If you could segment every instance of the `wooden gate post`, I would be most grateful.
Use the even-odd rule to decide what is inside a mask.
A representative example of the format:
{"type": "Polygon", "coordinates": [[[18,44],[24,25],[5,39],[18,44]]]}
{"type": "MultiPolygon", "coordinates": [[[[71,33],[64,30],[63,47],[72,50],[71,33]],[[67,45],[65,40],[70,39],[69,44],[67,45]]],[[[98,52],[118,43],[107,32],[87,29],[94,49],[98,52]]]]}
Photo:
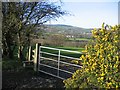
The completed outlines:
{"type": "Polygon", "coordinates": [[[28,61],[30,61],[32,56],[31,57],[32,52],[32,48],[33,47],[29,46],[28,58],[28,61]]]}
{"type": "Polygon", "coordinates": [[[34,61],[34,71],[37,71],[38,70],[38,66],[39,56],[39,46],[41,46],[41,44],[39,43],[36,44],[35,53],[35,57],[33,63],[34,61]]]}

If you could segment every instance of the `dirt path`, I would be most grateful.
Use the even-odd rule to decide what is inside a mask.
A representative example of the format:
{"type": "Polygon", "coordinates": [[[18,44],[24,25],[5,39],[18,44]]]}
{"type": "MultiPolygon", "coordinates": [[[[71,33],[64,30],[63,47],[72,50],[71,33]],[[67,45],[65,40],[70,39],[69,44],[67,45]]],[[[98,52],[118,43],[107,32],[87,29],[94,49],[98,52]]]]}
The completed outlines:
{"type": "Polygon", "coordinates": [[[4,71],[3,69],[2,76],[2,89],[5,90],[7,89],[12,90],[19,90],[25,88],[60,88],[60,90],[64,90],[64,84],[62,80],[51,76],[47,75],[43,73],[36,73],[31,70],[23,70],[18,72],[16,71],[4,71]]]}

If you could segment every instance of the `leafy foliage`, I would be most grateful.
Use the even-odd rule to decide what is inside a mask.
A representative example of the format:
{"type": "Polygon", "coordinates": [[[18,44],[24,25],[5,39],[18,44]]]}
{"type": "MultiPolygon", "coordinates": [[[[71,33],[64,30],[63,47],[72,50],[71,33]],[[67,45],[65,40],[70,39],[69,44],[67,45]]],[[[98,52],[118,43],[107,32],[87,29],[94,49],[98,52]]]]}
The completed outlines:
{"type": "Polygon", "coordinates": [[[64,81],[65,85],[65,87],[68,89],[75,88],[79,89],[77,88],[116,88],[120,87],[120,25],[113,26],[104,25],[104,23],[103,22],[102,28],[98,29],[99,30],[95,29],[92,32],[94,38],[93,42],[95,43],[92,45],[90,45],[86,46],[85,53],[85,55],[82,55],[81,58],[83,61],[82,63],[83,67],[79,70],[78,70],[74,73],[72,77],[64,81]]]}
{"type": "Polygon", "coordinates": [[[55,20],[63,15],[68,14],[64,11],[62,11],[61,6],[56,5],[55,3],[51,3],[46,1],[42,1],[40,2],[3,2],[2,5],[2,12],[3,16],[2,25],[2,33],[3,53],[4,56],[9,56],[7,57],[12,58],[14,49],[16,45],[19,46],[18,53],[21,60],[22,55],[23,57],[22,52],[23,50],[25,45],[29,46],[31,42],[30,41],[32,40],[30,40],[33,35],[36,34],[35,31],[37,25],[41,26],[45,23],[51,20],[51,19],[55,19],[55,20]]]}

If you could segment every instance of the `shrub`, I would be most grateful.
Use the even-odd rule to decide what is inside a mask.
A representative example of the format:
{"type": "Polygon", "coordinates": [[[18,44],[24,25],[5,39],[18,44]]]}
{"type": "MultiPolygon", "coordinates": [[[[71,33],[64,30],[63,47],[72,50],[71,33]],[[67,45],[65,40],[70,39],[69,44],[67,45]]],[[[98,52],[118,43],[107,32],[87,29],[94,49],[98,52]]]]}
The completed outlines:
{"type": "Polygon", "coordinates": [[[98,29],[94,29],[92,32],[94,40],[93,39],[94,44],[90,45],[87,45],[85,51],[84,50],[85,54],[80,57],[82,59],[82,63],[83,67],[79,70],[76,71],[71,78],[69,78],[66,80],[64,80],[65,85],[66,89],[70,89],[74,88],[78,89],[79,88],[116,88],[120,87],[120,25],[112,26],[114,27],[110,26],[106,25],[106,27],[103,23],[102,28],[98,29]]]}

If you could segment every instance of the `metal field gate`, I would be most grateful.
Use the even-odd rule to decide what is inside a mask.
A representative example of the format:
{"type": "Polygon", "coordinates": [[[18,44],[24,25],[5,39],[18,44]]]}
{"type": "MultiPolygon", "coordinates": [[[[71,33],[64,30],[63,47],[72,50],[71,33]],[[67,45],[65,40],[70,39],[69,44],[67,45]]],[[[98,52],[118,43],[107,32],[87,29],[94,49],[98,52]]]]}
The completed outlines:
{"type": "Polygon", "coordinates": [[[72,75],[76,70],[81,68],[82,66],[79,64],[81,63],[75,64],[75,62],[80,62],[80,54],[82,54],[81,52],[68,50],[54,48],[42,46],[39,46],[39,54],[38,67],[38,71],[42,72],[46,74],[53,75],[51,76],[57,77],[61,79],[66,79],[72,76],[72,75]],[[78,57],[73,57],[76,55],[78,55],[78,57]]]}

